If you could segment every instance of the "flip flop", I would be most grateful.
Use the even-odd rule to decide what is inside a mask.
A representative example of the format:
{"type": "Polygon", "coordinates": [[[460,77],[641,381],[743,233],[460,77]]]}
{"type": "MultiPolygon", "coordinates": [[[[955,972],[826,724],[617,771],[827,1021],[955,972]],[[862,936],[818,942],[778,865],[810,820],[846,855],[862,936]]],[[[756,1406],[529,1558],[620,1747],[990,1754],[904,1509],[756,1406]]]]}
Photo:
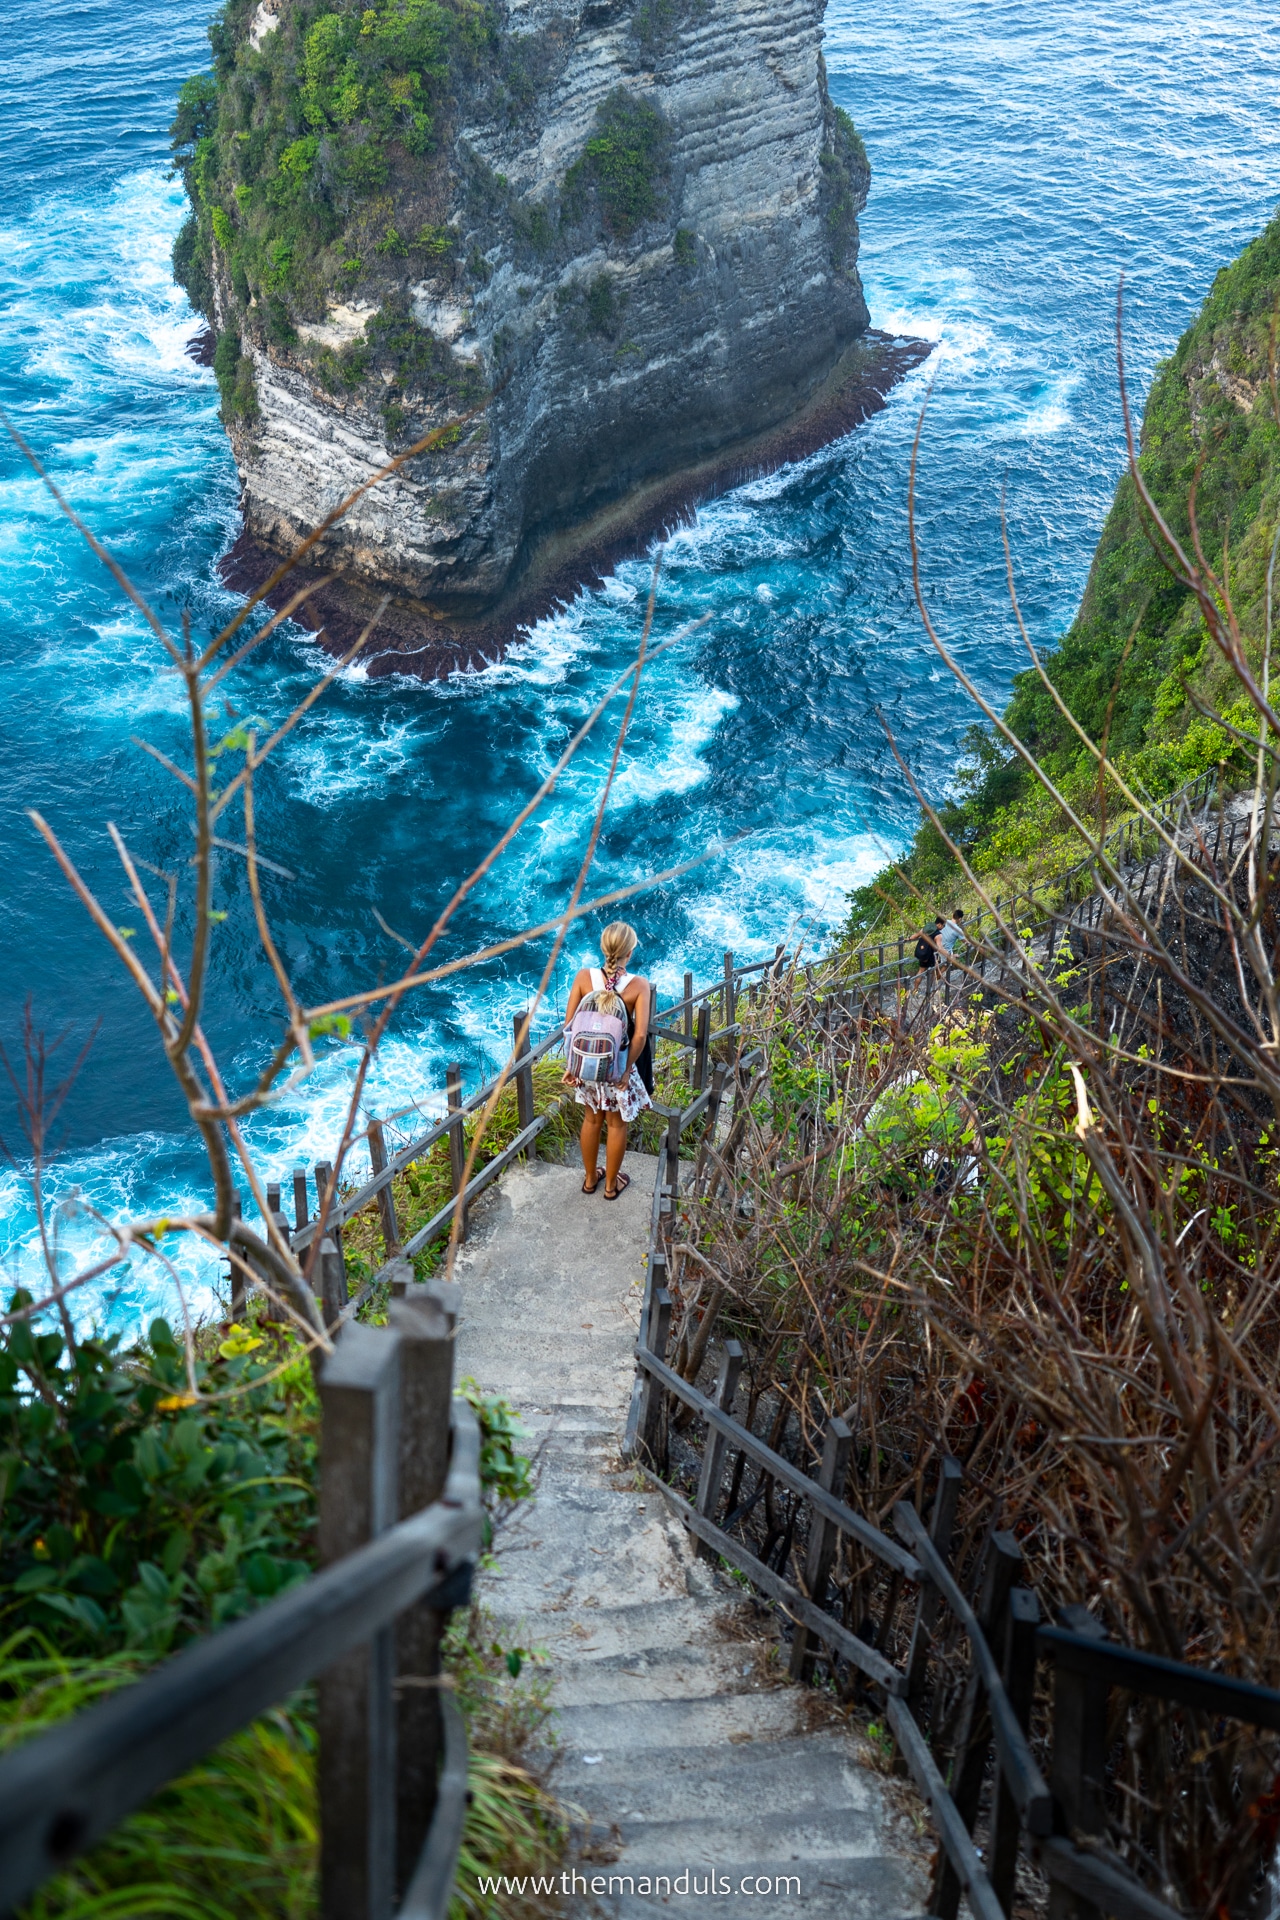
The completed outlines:
{"type": "Polygon", "coordinates": [[[613,1193],[610,1193],[606,1183],[605,1190],[605,1199],[610,1201],[616,1200],[619,1196],[630,1184],[630,1176],[621,1172],[618,1177],[618,1182],[613,1193]]]}
{"type": "Polygon", "coordinates": [[[582,1188],[584,1194],[590,1195],[595,1192],[601,1181],[601,1176],[598,1172],[596,1178],[593,1184],[589,1185],[584,1181],[582,1188]]]}

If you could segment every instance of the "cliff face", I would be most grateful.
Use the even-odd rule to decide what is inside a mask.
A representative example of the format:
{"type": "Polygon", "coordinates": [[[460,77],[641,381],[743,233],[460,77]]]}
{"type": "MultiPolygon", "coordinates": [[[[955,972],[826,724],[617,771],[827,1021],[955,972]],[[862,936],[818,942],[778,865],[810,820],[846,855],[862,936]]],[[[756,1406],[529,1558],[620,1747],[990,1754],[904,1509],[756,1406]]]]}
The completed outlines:
{"type": "Polygon", "coordinates": [[[392,624],[404,636],[417,616],[442,615],[455,632],[484,632],[675,476],[708,470],[871,369],[857,266],[857,222],[870,174],[853,125],[830,104],[821,52],[823,0],[514,0],[486,11],[471,0],[395,0],[327,12],[321,0],[233,0],[213,30],[216,79],[188,82],[173,131],[195,210],[175,250],[176,269],[214,326],[225,415],[243,480],[247,531],[266,549],[287,550],[347,492],[432,428],[461,420],[458,434],[361,500],[315,557],[343,577],[350,612],[378,587],[396,595],[392,624]]]}

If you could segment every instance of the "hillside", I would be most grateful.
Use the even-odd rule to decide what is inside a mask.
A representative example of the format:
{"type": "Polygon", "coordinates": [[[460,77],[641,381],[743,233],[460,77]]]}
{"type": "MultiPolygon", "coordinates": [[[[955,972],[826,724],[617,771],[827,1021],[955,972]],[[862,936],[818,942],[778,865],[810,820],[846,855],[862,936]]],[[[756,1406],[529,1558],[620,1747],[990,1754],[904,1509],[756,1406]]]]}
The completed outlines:
{"type": "MultiPolygon", "coordinates": [[[[1266,577],[1280,502],[1280,435],[1273,363],[1275,318],[1280,307],[1280,221],[1278,215],[1232,264],[1219,272],[1199,315],[1155,375],[1141,424],[1139,469],[1155,502],[1184,545],[1191,544],[1189,501],[1195,484],[1197,521],[1205,557],[1228,585],[1235,613],[1255,665],[1263,652],[1266,577]]],[[[1103,528],[1077,618],[1043,665],[1060,697],[1094,742],[1104,742],[1135,789],[1159,798],[1236,751],[1231,735],[1209,715],[1249,727],[1231,674],[1206,633],[1196,599],[1164,569],[1148,538],[1132,477],[1124,473],[1103,528]]],[[[939,809],[945,825],[979,873],[1008,872],[1021,882],[1030,864],[1041,879],[1080,856],[1065,820],[994,730],[975,727],[960,790],[939,809]]],[[[1016,678],[1005,718],[1076,806],[1097,815],[1096,767],[1036,674],[1030,667],[1016,678]]],[[[900,874],[886,873],[851,897],[850,933],[881,920],[890,907],[916,913],[919,900],[966,890],[937,829],[925,821],[900,874]]]]}

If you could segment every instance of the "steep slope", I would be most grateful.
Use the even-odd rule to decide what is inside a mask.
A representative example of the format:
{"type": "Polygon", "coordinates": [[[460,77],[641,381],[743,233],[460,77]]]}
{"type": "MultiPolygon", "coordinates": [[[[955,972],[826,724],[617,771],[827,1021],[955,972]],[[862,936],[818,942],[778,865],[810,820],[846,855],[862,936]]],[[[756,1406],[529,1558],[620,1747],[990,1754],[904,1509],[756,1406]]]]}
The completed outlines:
{"type": "MultiPolygon", "coordinates": [[[[1156,505],[1188,551],[1192,548],[1190,504],[1194,484],[1200,542],[1209,564],[1227,581],[1240,628],[1256,665],[1263,651],[1267,574],[1280,511],[1280,401],[1274,363],[1280,296],[1280,219],[1278,215],[1232,264],[1220,271],[1198,316],[1154,379],[1141,424],[1139,468],[1156,505]]],[[[1122,476],[1098,544],[1077,618],[1045,663],[1048,679],[1093,741],[1103,740],[1130,777],[1152,796],[1165,794],[1239,751],[1232,735],[1211,716],[1249,726],[1230,671],[1208,636],[1194,596],[1170,576],[1152,549],[1132,477],[1122,476]]],[[[1064,859],[1079,857],[1054,809],[1021,762],[988,730],[971,735],[972,761],[964,791],[941,811],[945,826],[981,872],[1028,859],[1043,870],[1053,864],[1055,835],[1064,859]]],[[[1074,802],[1088,810],[1096,778],[1093,763],[1034,671],[1018,675],[1005,718],[1074,802]]],[[[912,885],[920,892],[951,887],[955,866],[934,827],[924,823],[908,863],[912,885]]],[[[881,917],[887,895],[910,899],[911,888],[884,875],[852,897],[851,932],[881,917]]]]}
{"type": "Polygon", "coordinates": [[[212,32],[216,75],[187,83],[173,133],[194,209],[174,256],[177,272],[213,325],[224,412],[243,479],[247,531],[262,547],[284,552],[351,488],[435,427],[458,430],[360,503],[314,558],[344,575],[344,610],[358,614],[382,586],[397,596],[391,623],[408,645],[442,614],[456,633],[492,634],[587,549],[617,538],[624,519],[656,513],[672,477],[708,477],[726,459],[762,459],[760,436],[832,406],[852,381],[872,404],[902,358],[858,347],[868,321],[856,268],[858,219],[870,176],[853,124],[830,104],[821,52],[823,0],[510,0],[483,8],[473,0],[231,0],[212,32]]]}

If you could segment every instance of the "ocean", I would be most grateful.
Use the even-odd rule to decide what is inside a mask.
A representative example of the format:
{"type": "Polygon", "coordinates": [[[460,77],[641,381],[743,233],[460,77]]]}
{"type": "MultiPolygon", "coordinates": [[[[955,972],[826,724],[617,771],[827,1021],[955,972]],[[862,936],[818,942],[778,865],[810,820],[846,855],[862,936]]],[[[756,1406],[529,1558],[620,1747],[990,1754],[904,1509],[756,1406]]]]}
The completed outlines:
{"type": "MultiPolygon", "coordinates": [[[[1222,267],[1273,213],[1280,190],[1280,15],[1253,0],[1111,5],[1060,0],[904,0],[884,11],[831,0],[825,45],[832,93],[861,129],[874,169],[859,261],[875,326],[928,339],[936,350],[875,419],[823,452],[708,505],[665,546],[654,637],[711,614],[647,673],[590,882],[599,893],[737,842],[626,908],[643,936],[638,962],[666,986],[802,936],[817,948],[843,918],[845,897],[909,839],[916,810],[884,728],[929,793],[946,791],[974,712],[926,642],[912,598],[905,514],[910,439],[931,378],[918,488],[924,579],[932,615],[982,690],[998,702],[1026,658],[1007,607],[998,515],[1004,487],[1025,617],[1037,645],[1051,645],[1072,618],[1124,454],[1113,345],[1117,280],[1126,275],[1126,334],[1135,405],[1222,267]]],[[[81,0],[73,6],[6,13],[0,56],[7,124],[0,154],[0,402],[83,516],[166,618],[207,635],[236,607],[215,566],[237,529],[237,484],[211,377],[184,352],[197,324],[168,267],[183,200],[165,159],[177,86],[206,63],[207,0],[81,0]]],[[[95,1245],[96,1216],[200,1204],[209,1181],[144,1008],[54,868],[25,811],[45,813],[115,919],[136,922],[106,832],[109,819],[151,868],[182,875],[192,846],[180,788],[133,740],[182,753],[180,692],[145,626],[9,445],[0,447],[0,980],[0,1040],[21,1086],[25,1008],[51,1049],[50,1086],[92,1042],[60,1115],[45,1186],[65,1271],[95,1245]]],[[[260,844],[287,874],[267,877],[266,904],[299,991],[310,1004],[380,978],[399,953],[378,922],[418,936],[636,648],[651,564],[638,559],[543,622],[499,664],[437,685],[345,675],[261,778],[260,844]]],[[[445,1064],[460,1061],[469,1086],[491,1071],[548,950],[543,942],[427,991],[401,1015],[376,1067],[369,1103],[408,1127],[439,1108],[445,1064]]],[[[605,728],[459,916],[447,952],[462,953],[556,912],[571,887],[612,740],[605,728]]],[[[207,1030],[233,1082],[253,1075],[280,1028],[279,996],[254,939],[238,861],[225,855],[207,1030]]],[[[333,1151],[350,1082],[351,1050],[331,1041],[311,1079],[250,1127],[267,1178],[333,1151]]],[[[0,1251],[13,1284],[39,1275],[28,1153],[11,1087],[0,1096],[0,1251]]],[[[230,687],[237,711],[273,724],[325,665],[307,636],[286,629],[265,645],[230,687]]],[[[126,1332],[174,1301],[171,1277],[136,1261],[85,1296],[82,1313],[126,1332]]],[[[190,1253],[177,1257],[195,1311],[209,1306],[210,1265],[190,1253]]],[[[570,935],[551,1001],[593,945],[590,923],[570,935]]]]}

